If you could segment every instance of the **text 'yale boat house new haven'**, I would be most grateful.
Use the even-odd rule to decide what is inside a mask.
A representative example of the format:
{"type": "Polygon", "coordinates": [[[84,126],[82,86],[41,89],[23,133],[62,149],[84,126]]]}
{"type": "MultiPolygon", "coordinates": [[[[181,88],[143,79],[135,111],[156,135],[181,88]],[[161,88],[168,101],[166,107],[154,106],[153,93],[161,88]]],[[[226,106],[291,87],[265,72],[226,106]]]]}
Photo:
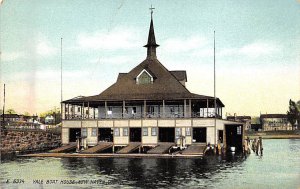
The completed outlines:
{"type": "Polygon", "coordinates": [[[73,98],[62,102],[62,141],[63,145],[71,144],[79,139],[82,147],[86,150],[91,147],[101,145],[105,147],[99,148],[97,152],[103,149],[111,148],[112,152],[120,152],[128,153],[137,149],[150,153],[160,153],[164,151],[155,150],[162,146],[166,146],[165,151],[172,146],[180,144],[182,146],[189,147],[195,145],[202,145],[222,143],[226,148],[234,146],[238,149],[242,148],[244,127],[242,123],[235,122],[222,119],[222,109],[224,105],[220,99],[212,97],[192,93],[186,88],[187,76],[186,71],[170,71],[161,64],[156,55],[156,48],[160,45],[156,44],[152,15],[151,13],[151,19],[147,45],[143,46],[147,48],[147,58],[129,72],[119,74],[115,83],[98,95],[92,96],[73,98]]]}

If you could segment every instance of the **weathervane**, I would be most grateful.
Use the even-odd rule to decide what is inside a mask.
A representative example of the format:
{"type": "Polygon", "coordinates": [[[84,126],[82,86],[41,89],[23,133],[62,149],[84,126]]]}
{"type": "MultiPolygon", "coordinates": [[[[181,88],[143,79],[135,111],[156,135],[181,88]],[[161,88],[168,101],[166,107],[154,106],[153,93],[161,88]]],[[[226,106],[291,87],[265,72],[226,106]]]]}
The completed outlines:
{"type": "Polygon", "coordinates": [[[152,7],[152,3],[150,8],[149,8],[151,11],[151,18],[152,20],[153,9],[154,9],[156,8],[152,7]]]}

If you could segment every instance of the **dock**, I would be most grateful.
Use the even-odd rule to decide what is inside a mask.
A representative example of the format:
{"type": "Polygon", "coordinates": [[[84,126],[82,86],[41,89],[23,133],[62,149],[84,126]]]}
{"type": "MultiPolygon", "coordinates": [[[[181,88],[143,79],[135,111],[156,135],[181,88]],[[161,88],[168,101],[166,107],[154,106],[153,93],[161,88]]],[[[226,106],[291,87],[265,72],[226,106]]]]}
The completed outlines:
{"type": "Polygon", "coordinates": [[[60,147],[49,151],[49,152],[54,153],[60,153],[69,152],[76,149],[76,145],[77,147],[76,143],[71,143],[67,145],[65,145],[60,147]]]}
{"type": "Polygon", "coordinates": [[[92,154],[95,153],[100,152],[112,147],[113,145],[113,143],[111,142],[99,142],[97,145],[87,149],[81,152],[82,153],[92,154]]]}
{"type": "Polygon", "coordinates": [[[174,155],[168,154],[150,154],[138,153],[126,154],[106,153],[101,153],[103,154],[98,153],[92,154],[72,153],[34,153],[36,154],[32,154],[18,155],[18,157],[46,157],[65,158],[202,158],[202,156],[200,155],[186,155],[178,154],[174,155]]]}
{"type": "Polygon", "coordinates": [[[206,145],[198,144],[193,144],[189,146],[187,147],[189,148],[187,148],[180,153],[183,155],[203,155],[204,151],[206,147],[206,145]]]}
{"type": "Polygon", "coordinates": [[[127,154],[136,150],[141,147],[141,143],[139,142],[130,142],[128,146],[127,144],[127,146],[123,148],[116,152],[119,154],[127,154]]]}
{"type": "Polygon", "coordinates": [[[162,154],[167,152],[168,154],[169,149],[174,145],[176,144],[173,143],[159,143],[157,146],[152,149],[151,149],[146,153],[149,154],[162,154]]]}

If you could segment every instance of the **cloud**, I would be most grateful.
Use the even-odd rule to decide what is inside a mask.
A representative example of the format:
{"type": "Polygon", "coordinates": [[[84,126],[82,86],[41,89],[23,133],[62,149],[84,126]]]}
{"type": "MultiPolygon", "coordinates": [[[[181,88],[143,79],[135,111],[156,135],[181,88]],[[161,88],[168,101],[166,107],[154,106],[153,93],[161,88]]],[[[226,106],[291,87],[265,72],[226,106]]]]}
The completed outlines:
{"type": "Polygon", "coordinates": [[[17,60],[25,57],[25,54],[22,52],[3,52],[1,55],[1,60],[5,62],[8,62],[17,60]]]}
{"type": "Polygon", "coordinates": [[[119,27],[121,28],[116,28],[109,32],[102,31],[98,31],[93,33],[82,33],[78,35],[77,39],[77,43],[81,49],[86,49],[98,50],[101,49],[111,50],[122,49],[130,49],[135,47],[140,46],[140,35],[138,31],[133,29],[125,28],[123,28],[119,27]]]}
{"type": "Polygon", "coordinates": [[[218,55],[223,56],[229,56],[240,55],[247,56],[252,58],[256,58],[262,56],[268,55],[276,52],[279,51],[280,47],[277,45],[273,43],[269,42],[254,42],[243,46],[239,48],[228,48],[222,49],[219,53],[218,51],[218,55]]]}
{"type": "Polygon", "coordinates": [[[275,45],[270,43],[259,42],[255,42],[255,43],[250,44],[243,47],[239,50],[241,54],[242,54],[253,57],[258,57],[258,56],[270,54],[277,51],[278,49],[279,48],[275,45]]]}
{"type": "Polygon", "coordinates": [[[170,52],[185,52],[203,48],[205,46],[208,44],[208,40],[206,38],[199,36],[191,36],[193,37],[183,38],[176,38],[168,39],[162,43],[162,46],[165,51],[170,52]]]}
{"type": "Polygon", "coordinates": [[[36,46],[36,53],[39,55],[47,57],[50,56],[55,55],[58,51],[58,49],[52,46],[52,45],[49,40],[44,37],[40,37],[37,41],[36,46]]]}

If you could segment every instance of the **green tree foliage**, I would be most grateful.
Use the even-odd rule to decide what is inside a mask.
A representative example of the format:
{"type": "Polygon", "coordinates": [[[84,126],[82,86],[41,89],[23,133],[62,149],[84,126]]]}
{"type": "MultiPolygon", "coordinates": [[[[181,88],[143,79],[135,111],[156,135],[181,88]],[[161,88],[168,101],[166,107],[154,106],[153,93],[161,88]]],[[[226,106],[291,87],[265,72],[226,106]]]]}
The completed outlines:
{"type": "Polygon", "coordinates": [[[22,115],[26,116],[30,116],[30,113],[28,112],[24,112],[24,114],[22,115]]]}
{"type": "Polygon", "coordinates": [[[298,123],[298,127],[299,129],[300,119],[300,101],[297,102],[297,103],[293,101],[290,98],[289,105],[289,111],[287,111],[287,116],[288,120],[294,128],[296,126],[296,122],[298,123]]]}
{"type": "Polygon", "coordinates": [[[16,114],[16,111],[13,109],[9,109],[4,112],[7,114],[16,114]]]}

